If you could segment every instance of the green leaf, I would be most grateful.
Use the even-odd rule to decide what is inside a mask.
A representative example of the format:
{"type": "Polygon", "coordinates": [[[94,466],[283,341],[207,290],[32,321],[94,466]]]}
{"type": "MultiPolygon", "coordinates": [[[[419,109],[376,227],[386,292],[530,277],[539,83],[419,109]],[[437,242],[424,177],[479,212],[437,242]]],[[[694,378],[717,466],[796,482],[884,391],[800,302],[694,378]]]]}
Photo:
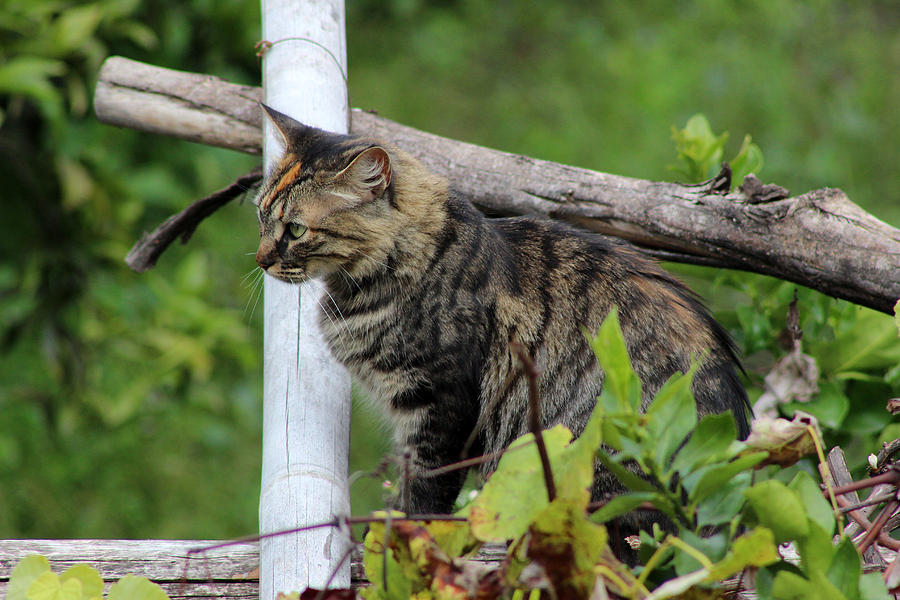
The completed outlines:
{"type": "Polygon", "coordinates": [[[790,482],[788,487],[797,493],[806,509],[807,516],[829,534],[833,532],[835,525],[835,519],[831,505],[824,497],[818,485],[806,471],[799,471],[790,482]]]}
{"type": "Polygon", "coordinates": [[[161,587],[144,577],[130,575],[126,575],[110,587],[107,600],[170,600],[161,587]]]}
{"type": "Polygon", "coordinates": [[[601,396],[612,398],[618,408],[618,412],[627,413],[639,413],[641,402],[641,386],[640,381],[634,371],[620,327],[616,308],[613,308],[604,320],[595,336],[590,339],[590,344],[604,373],[603,389],[601,396]]]}
{"type": "Polygon", "coordinates": [[[760,524],[772,530],[778,543],[805,537],[810,532],[805,510],[798,494],[777,480],[768,480],[756,484],[744,492],[760,524]]]}
{"type": "Polygon", "coordinates": [[[754,452],[738,458],[726,464],[711,465],[695,473],[693,477],[686,478],[684,484],[685,489],[689,492],[691,505],[695,506],[718,490],[739,473],[750,469],[763,460],[769,455],[765,452],[754,452]]]}
{"type": "Polygon", "coordinates": [[[47,82],[49,78],[60,76],[66,72],[66,65],[63,61],[52,59],[25,55],[6,60],[0,67],[0,90],[9,93],[25,93],[36,82],[47,82]]]}
{"type": "Polygon", "coordinates": [[[815,592],[814,598],[824,600],[847,600],[846,596],[828,580],[824,573],[816,572],[810,578],[811,585],[815,592]]]}
{"type": "Polygon", "coordinates": [[[826,574],[828,580],[836,586],[848,600],[860,600],[860,578],[862,571],[860,557],[856,547],[849,537],[843,537],[835,549],[833,558],[826,574]]]}
{"type": "Polygon", "coordinates": [[[595,410],[580,436],[563,449],[558,458],[551,458],[551,463],[557,494],[557,499],[568,499],[583,502],[585,510],[590,499],[590,490],[593,484],[595,468],[595,456],[600,448],[603,437],[603,415],[595,410]]]}
{"type": "Polygon", "coordinates": [[[35,554],[31,554],[20,560],[12,570],[7,590],[6,600],[26,600],[26,594],[32,582],[45,573],[50,572],[50,565],[48,559],[43,556],[35,554]]]}
{"type": "Polygon", "coordinates": [[[696,507],[696,513],[697,525],[701,527],[707,525],[717,525],[731,521],[740,511],[746,500],[744,492],[749,486],[752,480],[752,474],[748,472],[742,472],[737,474],[702,500],[696,507]]]}
{"type": "MultiPolygon", "coordinates": [[[[690,530],[680,530],[677,535],[678,539],[708,558],[711,563],[723,558],[726,553],[728,542],[725,532],[719,531],[709,536],[702,536],[690,530]]],[[[705,567],[693,554],[686,551],[681,545],[676,545],[672,564],[677,575],[684,575],[705,567]]]]}
{"type": "Polygon", "coordinates": [[[157,34],[149,27],[143,24],[133,21],[119,23],[116,28],[124,36],[143,49],[148,50],[157,46],[159,42],[157,34]]]}
{"type": "Polygon", "coordinates": [[[829,569],[835,554],[835,549],[832,543],[832,536],[813,521],[807,520],[807,535],[796,538],[796,544],[801,560],[801,567],[808,577],[812,578],[817,573],[824,575],[829,569]]]}
{"type": "Polygon", "coordinates": [[[750,173],[759,174],[763,166],[763,159],[761,150],[757,145],[752,143],[751,135],[747,134],[744,138],[740,149],[738,153],[729,163],[732,169],[732,187],[733,189],[742,184],[746,175],[750,173]]]}
{"type": "Polygon", "coordinates": [[[772,531],[764,527],[757,527],[742,535],[735,540],[727,555],[710,570],[708,581],[720,581],[748,567],[762,567],[777,562],[779,558],[772,531]]]}
{"type": "Polygon", "coordinates": [[[811,600],[817,597],[815,593],[810,581],[805,578],[790,571],[782,570],[777,573],[772,584],[772,597],[781,600],[811,600]]]}
{"type": "Polygon", "coordinates": [[[434,541],[447,555],[452,557],[461,555],[475,544],[475,540],[472,535],[469,523],[456,521],[434,521],[424,524],[425,528],[432,537],[434,541]]]}
{"type": "Polygon", "coordinates": [[[598,523],[603,523],[629,512],[635,509],[644,502],[649,502],[655,499],[657,494],[646,492],[631,492],[614,497],[591,515],[591,520],[598,523]]]}
{"type": "Polygon", "coordinates": [[[666,382],[656,395],[646,411],[646,426],[650,439],[654,440],[655,459],[659,472],[663,471],[669,463],[671,457],[685,441],[687,437],[697,424],[697,413],[696,404],[690,387],[696,368],[694,364],[687,374],[675,374],[666,382]]]}
{"type": "Polygon", "coordinates": [[[723,133],[719,136],[715,136],[709,123],[705,116],[701,114],[695,114],[688,121],[684,129],[680,130],[673,129],[673,139],[676,143],[676,151],[681,165],[669,167],[685,177],[688,183],[698,183],[707,178],[712,170],[721,162],[724,144],[728,137],[728,132],[723,133]]]}
{"type": "Polygon", "coordinates": [[[894,323],[898,330],[898,336],[900,336],[900,299],[894,306],[894,323]]]}
{"type": "MultiPolygon", "coordinates": [[[[503,455],[496,471],[487,482],[478,497],[467,507],[473,534],[481,541],[503,541],[516,538],[525,533],[537,514],[549,504],[545,488],[543,470],[532,434],[526,434],[515,441],[503,455]]],[[[560,424],[543,432],[543,439],[552,464],[572,438],[571,432],[560,424]]],[[[589,482],[584,487],[586,494],[589,482]]]]}
{"type": "Polygon", "coordinates": [[[104,583],[102,578],[97,570],[85,564],[77,564],[65,570],[60,576],[60,581],[65,582],[71,579],[76,579],[81,582],[83,595],[86,598],[102,597],[103,593],[104,583]]]}
{"type": "Polygon", "coordinates": [[[385,524],[380,522],[371,524],[370,530],[366,535],[365,540],[363,561],[366,574],[372,585],[361,590],[361,595],[368,600],[409,600],[412,594],[412,579],[406,576],[403,568],[396,560],[392,551],[384,546],[385,536],[385,524]]]}
{"type": "Polygon", "coordinates": [[[103,15],[101,8],[98,4],[83,4],[85,5],[71,7],[61,13],[59,17],[53,24],[51,35],[57,51],[62,53],[66,53],[80,50],[94,33],[103,15]]]}
{"type": "Polygon", "coordinates": [[[65,63],[61,61],[30,56],[20,56],[5,60],[0,66],[0,92],[12,95],[22,94],[31,97],[37,101],[48,118],[56,119],[62,116],[62,97],[51,81],[51,77],[62,75],[66,69],[65,63]]]}
{"type": "Polygon", "coordinates": [[[650,483],[630,470],[601,450],[597,455],[598,460],[630,491],[641,492],[655,492],[656,488],[650,483]]]}
{"type": "Polygon", "coordinates": [[[811,414],[816,417],[821,425],[835,430],[842,425],[850,410],[850,401],[842,391],[842,387],[833,382],[822,382],[819,386],[819,392],[811,401],[803,403],[799,402],[788,403],[783,408],[783,414],[792,415],[797,409],[811,414]]]}
{"type": "Polygon", "coordinates": [[[757,596],[760,600],[772,600],[773,596],[772,595],[771,590],[775,575],[772,569],[769,569],[765,567],[758,569],[755,578],[755,589],[757,596]]]}
{"type": "Polygon", "coordinates": [[[877,572],[864,574],[859,578],[860,600],[882,600],[890,597],[882,574],[877,572]]]}
{"type": "Polygon", "coordinates": [[[772,598],[779,600],[847,600],[842,593],[820,573],[808,579],[788,570],[781,570],[776,574],[772,586],[772,598]]]}
{"type": "Polygon", "coordinates": [[[578,502],[562,499],[558,499],[548,505],[535,519],[530,529],[530,537],[527,544],[527,557],[542,565],[553,582],[562,582],[577,589],[576,597],[589,597],[596,578],[595,567],[606,548],[607,534],[605,527],[592,522],[586,518],[583,506],[578,502]]]}
{"type": "MultiPolygon", "coordinates": [[[[820,367],[823,373],[829,373],[835,376],[846,373],[888,368],[900,363],[900,343],[894,326],[896,317],[892,320],[888,315],[867,309],[859,309],[854,326],[838,332],[834,340],[824,348],[816,349],[815,355],[819,360],[820,367]],[[867,332],[863,336],[860,332],[867,332]]],[[[814,352],[811,346],[810,353],[814,352]]]]}
{"type": "Polygon", "coordinates": [[[34,580],[28,589],[27,596],[28,600],[82,600],[82,589],[81,582],[76,579],[70,579],[64,583],[60,581],[60,577],[56,573],[50,572],[45,572],[34,580]]]}
{"type": "Polygon", "coordinates": [[[698,584],[706,580],[708,573],[707,569],[701,569],[696,571],[666,580],[653,591],[653,598],[663,598],[682,597],[683,594],[698,584]]]}
{"type": "Polygon", "coordinates": [[[729,450],[730,445],[736,438],[736,429],[733,416],[729,413],[708,414],[701,419],[691,437],[682,449],[678,451],[673,462],[673,469],[679,472],[684,476],[700,465],[721,460],[730,457],[729,450]]]}

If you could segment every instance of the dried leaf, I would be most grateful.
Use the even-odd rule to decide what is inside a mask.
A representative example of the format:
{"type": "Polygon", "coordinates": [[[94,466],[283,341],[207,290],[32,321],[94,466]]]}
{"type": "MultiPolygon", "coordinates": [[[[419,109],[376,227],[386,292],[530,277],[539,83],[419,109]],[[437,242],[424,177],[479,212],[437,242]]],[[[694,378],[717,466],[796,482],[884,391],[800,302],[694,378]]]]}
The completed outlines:
{"type": "Polygon", "coordinates": [[[815,452],[815,442],[814,435],[821,439],[817,420],[811,415],[797,411],[793,420],[763,416],[753,421],[751,432],[745,443],[748,447],[745,453],[761,450],[768,451],[769,457],[758,464],[757,468],[770,464],[777,464],[785,467],[796,463],[800,458],[815,452]]]}
{"type": "Polygon", "coordinates": [[[776,363],[770,372],[765,376],[765,391],[755,403],[753,409],[757,416],[778,416],[777,405],[792,402],[808,402],[818,391],[819,368],[814,358],[800,351],[799,343],[794,349],[776,363]]]}

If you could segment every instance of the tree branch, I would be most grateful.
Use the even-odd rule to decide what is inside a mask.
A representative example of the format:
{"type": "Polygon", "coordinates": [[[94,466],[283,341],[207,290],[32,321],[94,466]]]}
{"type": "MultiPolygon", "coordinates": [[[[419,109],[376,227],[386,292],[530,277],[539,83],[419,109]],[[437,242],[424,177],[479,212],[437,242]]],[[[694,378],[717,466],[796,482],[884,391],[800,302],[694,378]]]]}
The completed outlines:
{"type": "MultiPolygon", "coordinates": [[[[759,184],[743,193],[721,194],[709,187],[647,181],[601,173],[493,150],[425,133],[358,110],[352,111],[352,132],[379,138],[413,154],[435,172],[449,178],[454,188],[490,215],[539,214],[562,220],[583,228],[627,239],[664,259],[758,272],[790,281],[890,314],[900,294],[900,232],[857,207],[838,189],[822,189],[785,199],[777,189],[759,184]]],[[[95,109],[100,121],[258,154],[261,137],[260,89],[232,84],[213,77],[159,68],[113,56],[102,67],[95,96],[95,109]]]]}
{"type": "Polygon", "coordinates": [[[179,236],[183,244],[188,241],[201,221],[230,201],[251,189],[262,179],[262,171],[257,169],[240,177],[232,184],[192,204],[182,211],[170,217],[150,234],[145,233],[129,252],[125,259],[126,264],[137,272],[143,272],[153,267],[161,253],[179,236]]]}
{"type": "Polygon", "coordinates": [[[533,360],[523,345],[514,341],[509,345],[522,363],[528,383],[529,396],[528,415],[529,428],[536,442],[549,502],[554,502],[557,493],[551,465],[545,443],[542,435],[541,416],[541,405],[537,382],[540,373],[533,360]]]}

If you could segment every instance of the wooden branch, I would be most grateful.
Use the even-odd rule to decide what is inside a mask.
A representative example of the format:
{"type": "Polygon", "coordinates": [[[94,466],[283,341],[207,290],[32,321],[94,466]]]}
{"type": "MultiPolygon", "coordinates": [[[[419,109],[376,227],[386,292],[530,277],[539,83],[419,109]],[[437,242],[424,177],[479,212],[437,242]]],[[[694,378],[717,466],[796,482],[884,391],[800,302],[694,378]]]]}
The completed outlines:
{"type": "MultiPolygon", "coordinates": [[[[835,446],[829,453],[827,457],[828,471],[834,479],[831,483],[833,487],[851,484],[853,480],[848,470],[843,452],[839,446],[835,446]]],[[[844,533],[852,538],[865,526],[865,522],[872,507],[860,507],[848,512],[852,522],[844,528],[844,533]]],[[[863,555],[865,564],[883,567],[885,563],[876,547],[869,547],[863,555]]],[[[859,503],[859,497],[855,490],[842,495],[836,496],[836,501],[848,507],[859,503]]],[[[885,533],[884,538],[889,537],[885,533]]]]}
{"type": "Polygon", "coordinates": [[[142,272],[152,268],[161,254],[176,239],[180,237],[183,244],[188,241],[201,221],[229,202],[253,188],[262,178],[261,168],[240,177],[232,184],[208,196],[193,203],[185,209],[169,218],[150,234],[145,233],[129,252],[125,259],[126,264],[135,271],[142,272]]]}
{"type": "Polygon", "coordinates": [[[98,76],[94,99],[94,108],[99,120],[108,124],[166,135],[171,135],[194,142],[223,147],[257,155],[262,153],[261,115],[258,104],[262,99],[261,88],[229,83],[215,77],[166,69],[119,57],[110,57],[104,63],[98,76]]]}
{"type": "Polygon", "coordinates": [[[541,463],[545,486],[548,496],[548,501],[552,503],[555,499],[557,493],[551,465],[543,436],[543,428],[541,424],[541,405],[537,382],[540,373],[532,358],[521,344],[514,342],[509,345],[513,351],[518,357],[523,366],[528,383],[529,396],[528,415],[529,428],[536,442],[541,463]]]}
{"type": "MultiPolygon", "coordinates": [[[[572,223],[577,226],[627,239],[667,260],[741,269],[778,277],[890,314],[900,294],[900,232],[862,210],[837,189],[818,189],[796,197],[770,200],[763,194],[712,194],[709,187],[647,181],[591,171],[498,151],[425,133],[358,110],[353,110],[351,131],[385,140],[413,154],[434,171],[450,179],[454,187],[489,215],[540,214],[572,223]]],[[[261,120],[258,90],[206,76],[158,68],[113,56],[102,67],[94,100],[98,118],[104,122],[250,152],[258,152],[261,120]]]]}

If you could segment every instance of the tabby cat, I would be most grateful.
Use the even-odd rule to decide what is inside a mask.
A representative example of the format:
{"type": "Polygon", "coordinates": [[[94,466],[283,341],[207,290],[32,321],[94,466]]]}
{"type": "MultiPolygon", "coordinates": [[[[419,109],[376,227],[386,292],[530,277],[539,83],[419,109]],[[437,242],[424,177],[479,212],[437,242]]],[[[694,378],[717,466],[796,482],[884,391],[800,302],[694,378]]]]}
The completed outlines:
{"type": "MultiPolygon", "coordinates": [[[[645,404],[673,373],[687,370],[693,357],[706,356],[692,383],[699,414],[732,410],[742,437],[747,435],[746,394],[736,374],[736,358],[730,339],[689,290],[627,243],[544,219],[529,217],[488,219],[410,155],[374,140],[328,133],[302,124],[270,108],[263,107],[283,139],[286,153],[264,181],[257,198],[261,238],[256,260],[268,274],[294,284],[316,277],[325,284],[320,323],[331,352],[367,390],[393,425],[396,445],[409,455],[413,474],[459,460],[464,450],[470,455],[499,452],[526,431],[527,380],[510,346],[514,340],[524,346],[543,371],[539,381],[543,426],[563,423],[577,434],[583,430],[603,384],[603,374],[581,328],[596,330],[612,307],[617,306],[629,353],[642,383],[645,404]]],[[[414,513],[448,513],[465,479],[462,471],[401,483],[400,509],[414,513]]],[[[598,468],[593,497],[621,489],[609,473],[598,468]]],[[[495,461],[483,467],[488,474],[496,465],[495,461]]]]}

